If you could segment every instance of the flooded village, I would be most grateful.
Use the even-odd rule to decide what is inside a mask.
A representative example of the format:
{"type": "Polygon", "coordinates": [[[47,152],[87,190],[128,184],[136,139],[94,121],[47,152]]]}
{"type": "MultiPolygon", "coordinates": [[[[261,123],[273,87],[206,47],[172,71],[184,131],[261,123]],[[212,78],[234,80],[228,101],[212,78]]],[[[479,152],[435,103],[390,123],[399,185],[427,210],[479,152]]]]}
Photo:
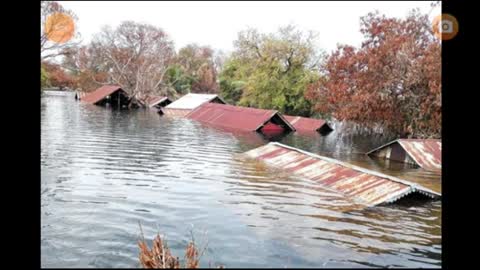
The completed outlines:
{"type": "MultiPolygon", "coordinates": [[[[319,53],[312,35],[290,24],[271,34],[249,29],[238,33],[232,52],[222,56],[210,48],[190,44],[176,51],[166,32],[154,25],[126,20],[114,28],[105,28],[88,43],[73,44],[75,31],[66,42],[48,32],[48,19],[63,13],[77,23],[75,11],[87,6],[53,2],[42,3],[42,13],[45,17],[45,44],[58,47],[60,61],[46,56],[42,60],[41,126],[41,195],[42,223],[41,258],[43,267],[138,267],[149,268],[310,267],[319,268],[400,267],[440,268],[442,252],[441,222],[442,212],[442,172],[441,107],[440,42],[431,26],[429,14],[421,13],[413,1],[405,17],[388,18],[378,13],[369,13],[361,18],[362,46],[340,45],[330,53],[319,53]],[[412,24],[417,32],[411,33],[412,24]]],[[[440,7],[432,2],[427,12],[440,7]]]]}

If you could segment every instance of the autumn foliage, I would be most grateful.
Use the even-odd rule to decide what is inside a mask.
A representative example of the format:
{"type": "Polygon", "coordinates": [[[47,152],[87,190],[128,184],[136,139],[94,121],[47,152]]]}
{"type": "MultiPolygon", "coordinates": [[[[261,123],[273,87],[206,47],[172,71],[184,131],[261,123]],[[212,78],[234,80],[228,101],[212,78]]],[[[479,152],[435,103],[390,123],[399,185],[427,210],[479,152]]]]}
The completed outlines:
{"type": "Polygon", "coordinates": [[[50,87],[57,87],[61,89],[68,88],[70,88],[74,86],[74,78],[69,74],[59,65],[44,61],[42,64],[43,69],[45,72],[46,77],[48,77],[45,84],[50,87]]]}
{"type": "Polygon", "coordinates": [[[217,93],[219,89],[217,82],[217,73],[214,62],[214,51],[210,47],[204,46],[200,46],[196,44],[190,44],[180,49],[175,59],[176,65],[180,67],[183,75],[187,80],[189,85],[187,87],[194,93],[217,93]]]}
{"type": "Polygon", "coordinates": [[[312,102],[316,111],[324,115],[329,115],[339,120],[350,120],[371,127],[379,125],[402,136],[419,137],[440,137],[441,129],[441,43],[432,35],[430,23],[427,16],[414,11],[405,19],[387,18],[376,13],[371,13],[361,19],[361,31],[365,39],[361,47],[357,49],[350,46],[341,46],[331,54],[322,68],[325,76],[310,86],[305,97],[312,102]]]}
{"type": "MultiPolygon", "coordinates": [[[[41,81],[43,86],[68,87],[87,92],[106,84],[120,85],[128,94],[139,99],[151,95],[165,95],[174,99],[187,93],[219,93],[228,103],[243,106],[277,110],[283,113],[311,117],[332,118],[342,121],[348,121],[366,128],[382,129],[402,137],[437,138],[441,137],[441,42],[432,34],[432,26],[427,16],[414,9],[406,18],[389,18],[378,13],[370,13],[361,18],[360,30],[364,38],[360,47],[342,45],[327,56],[316,44],[317,34],[313,32],[304,32],[292,25],[281,27],[275,33],[262,33],[252,28],[239,32],[232,52],[222,60],[211,47],[189,44],[176,51],[172,40],[165,30],[156,26],[126,20],[114,28],[106,26],[97,33],[89,44],[81,45],[69,41],[61,46],[53,44],[42,34],[41,38],[43,66],[41,81]],[[62,56],[61,68],[44,60],[52,61],[57,56],[62,56]]],[[[75,19],[75,14],[65,9],[57,2],[42,3],[42,21],[54,11],[65,11],[75,19]]]]}

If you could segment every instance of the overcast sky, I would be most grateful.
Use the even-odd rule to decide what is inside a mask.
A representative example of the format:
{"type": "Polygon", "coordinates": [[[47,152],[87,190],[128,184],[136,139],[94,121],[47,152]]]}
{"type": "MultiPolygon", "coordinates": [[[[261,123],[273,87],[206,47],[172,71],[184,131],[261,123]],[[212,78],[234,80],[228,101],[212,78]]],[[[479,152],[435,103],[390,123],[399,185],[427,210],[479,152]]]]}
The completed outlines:
{"type": "Polygon", "coordinates": [[[91,1],[67,2],[59,1],[65,8],[70,9],[78,16],[77,28],[80,32],[84,42],[89,42],[94,34],[104,25],[117,26],[121,21],[130,20],[151,24],[162,28],[168,33],[175,44],[177,50],[186,44],[193,43],[205,45],[228,52],[233,49],[233,42],[237,37],[237,33],[249,27],[257,28],[262,32],[274,32],[281,26],[293,24],[304,30],[315,30],[318,34],[318,46],[328,52],[336,48],[336,44],[360,45],[362,37],[359,31],[361,17],[372,11],[377,10],[388,16],[405,17],[412,8],[419,8],[424,13],[430,14],[431,19],[440,13],[440,6],[432,10],[431,2],[415,1],[381,2],[377,1],[353,2],[218,2],[130,2],[91,1]]]}

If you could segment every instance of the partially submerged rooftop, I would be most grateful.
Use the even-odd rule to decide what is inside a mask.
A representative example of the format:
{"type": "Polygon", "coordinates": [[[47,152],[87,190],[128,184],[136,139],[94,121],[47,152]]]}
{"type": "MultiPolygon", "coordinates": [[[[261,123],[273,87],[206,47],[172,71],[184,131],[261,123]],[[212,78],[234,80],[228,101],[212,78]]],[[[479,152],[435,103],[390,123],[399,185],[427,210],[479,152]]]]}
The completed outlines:
{"type": "Polygon", "coordinates": [[[333,190],[342,194],[353,201],[368,206],[375,206],[381,204],[392,203],[408,195],[417,193],[430,198],[439,198],[441,194],[418,184],[357,166],[334,159],[318,155],[275,142],[272,142],[268,144],[248,151],[244,154],[248,157],[263,161],[268,165],[290,172],[294,174],[316,182],[323,187],[333,190]]]}
{"type": "Polygon", "coordinates": [[[383,158],[415,165],[427,170],[441,170],[441,148],[442,144],[440,139],[399,139],[394,141],[393,141],[374,149],[367,153],[369,156],[373,156],[383,158]]]}
{"type": "Polygon", "coordinates": [[[191,119],[217,126],[227,128],[231,128],[246,131],[256,131],[264,133],[277,132],[286,132],[295,131],[295,129],[278,111],[272,110],[268,110],[214,103],[206,103],[188,113],[185,117],[191,119]]]}
{"type": "Polygon", "coordinates": [[[226,104],[226,102],[216,94],[203,94],[189,93],[169,104],[164,108],[162,110],[165,114],[170,115],[175,115],[184,116],[192,110],[195,109],[205,103],[215,103],[226,104]]]}
{"type": "Polygon", "coordinates": [[[290,124],[294,126],[297,131],[302,132],[318,132],[322,134],[326,134],[332,131],[333,130],[328,124],[325,120],[321,119],[310,118],[298,116],[283,115],[286,120],[289,121],[290,124]]]}
{"type": "Polygon", "coordinates": [[[105,85],[85,95],[79,99],[83,102],[91,104],[100,105],[104,105],[108,103],[115,106],[122,106],[127,105],[130,101],[128,95],[120,86],[116,85],[105,85]]]}
{"type": "Polygon", "coordinates": [[[168,105],[173,102],[167,97],[165,96],[157,96],[151,95],[146,98],[146,100],[147,106],[151,108],[160,108],[164,107],[168,105]]]}

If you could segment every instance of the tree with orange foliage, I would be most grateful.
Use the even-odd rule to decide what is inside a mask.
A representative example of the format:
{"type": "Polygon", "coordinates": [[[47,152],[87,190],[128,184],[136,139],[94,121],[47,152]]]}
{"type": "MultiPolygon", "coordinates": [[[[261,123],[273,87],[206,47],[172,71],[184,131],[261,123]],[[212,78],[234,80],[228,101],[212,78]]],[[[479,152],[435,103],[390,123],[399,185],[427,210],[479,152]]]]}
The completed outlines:
{"type": "Polygon", "coordinates": [[[315,111],[327,116],[331,116],[339,120],[350,120],[369,127],[379,124],[403,137],[413,137],[424,138],[428,137],[439,138],[441,131],[441,43],[433,34],[427,15],[422,15],[415,9],[404,19],[388,18],[377,13],[370,13],[361,19],[361,31],[365,39],[360,48],[355,48],[351,46],[341,46],[331,54],[321,70],[326,76],[310,86],[305,95],[314,105],[315,111]]]}
{"type": "Polygon", "coordinates": [[[61,66],[48,62],[43,62],[42,65],[45,71],[48,75],[48,86],[53,87],[58,87],[61,91],[65,88],[72,88],[74,85],[74,79],[70,75],[65,72],[61,66]]]}

